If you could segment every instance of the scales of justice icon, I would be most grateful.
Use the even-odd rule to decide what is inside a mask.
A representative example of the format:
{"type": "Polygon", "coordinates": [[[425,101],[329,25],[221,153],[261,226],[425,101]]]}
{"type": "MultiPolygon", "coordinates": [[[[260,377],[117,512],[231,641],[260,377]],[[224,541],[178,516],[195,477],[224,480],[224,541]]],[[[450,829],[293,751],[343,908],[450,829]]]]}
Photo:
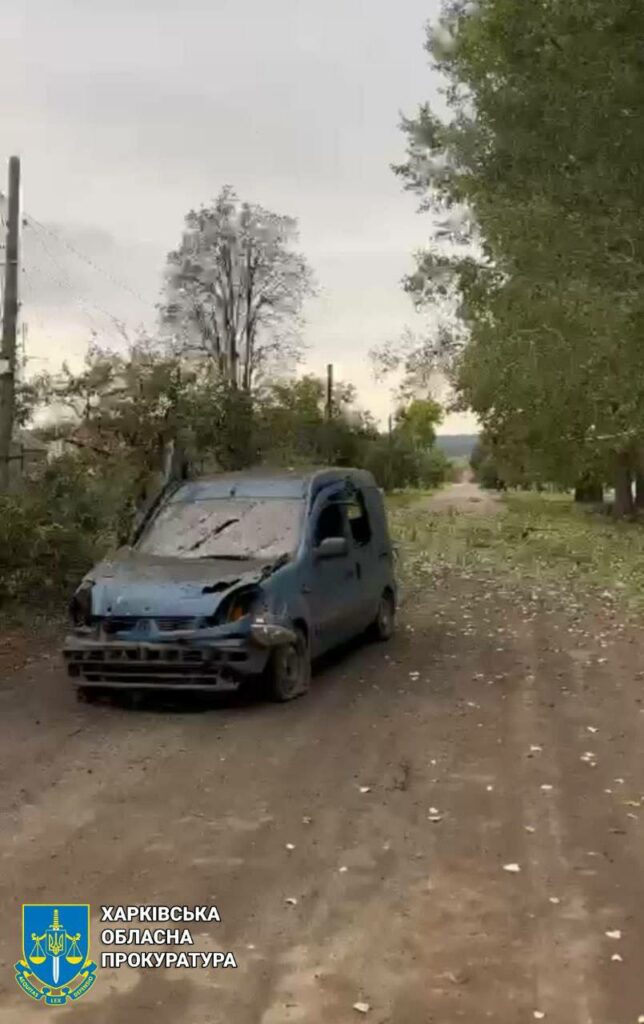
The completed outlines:
{"type": "Polygon", "coordinates": [[[52,974],[54,985],[58,985],[60,974],[60,958],[64,958],[69,965],[78,965],[84,960],[79,947],[81,939],[81,933],[69,934],[60,922],[58,909],[54,909],[52,922],[41,936],[32,931],[31,938],[33,945],[28,958],[30,962],[36,965],[42,965],[49,955],[52,959],[52,974]]]}

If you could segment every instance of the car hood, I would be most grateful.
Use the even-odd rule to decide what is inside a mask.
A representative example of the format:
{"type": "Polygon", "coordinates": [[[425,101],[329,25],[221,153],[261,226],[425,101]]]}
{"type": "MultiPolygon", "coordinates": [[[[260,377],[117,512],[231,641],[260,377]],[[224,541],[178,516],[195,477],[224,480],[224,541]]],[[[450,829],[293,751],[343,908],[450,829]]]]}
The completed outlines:
{"type": "Polygon", "coordinates": [[[212,615],[222,599],[233,587],[257,583],[267,576],[277,564],[274,559],[249,561],[197,559],[181,559],[143,555],[129,548],[98,564],[85,578],[85,582],[92,582],[92,611],[95,616],[169,616],[186,617],[212,615]]]}

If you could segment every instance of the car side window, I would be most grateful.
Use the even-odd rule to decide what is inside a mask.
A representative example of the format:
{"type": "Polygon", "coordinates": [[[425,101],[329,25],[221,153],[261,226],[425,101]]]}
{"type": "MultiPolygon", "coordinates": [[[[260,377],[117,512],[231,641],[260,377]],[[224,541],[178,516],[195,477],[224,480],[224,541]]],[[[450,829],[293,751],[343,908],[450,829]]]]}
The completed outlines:
{"type": "Polygon", "coordinates": [[[355,543],[362,546],[368,544],[372,536],[372,531],[368,513],[364,497],[360,491],[356,491],[354,498],[347,505],[347,514],[352,537],[355,543]]]}
{"type": "Polygon", "coordinates": [[[321,509],[316,524],[314,536],[314,545],[317,547],[325,539],[330,538],[345,537],[343,510],[341,505],[336,502],[330,502],[321,509]]]}

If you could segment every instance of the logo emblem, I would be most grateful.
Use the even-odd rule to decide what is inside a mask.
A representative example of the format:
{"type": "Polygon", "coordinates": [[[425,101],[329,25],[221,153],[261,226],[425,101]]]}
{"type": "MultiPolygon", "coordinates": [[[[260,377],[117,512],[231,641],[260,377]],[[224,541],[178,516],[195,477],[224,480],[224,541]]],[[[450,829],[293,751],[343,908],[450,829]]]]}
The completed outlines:
{"type": "Polygon", "coordinates": [[[46,1005],[63,1005],[69,1000],[76,1000],[86,993],[96,980],[96,964],[89,960],[90,905],[56,905],[24,904],[22,918],[22,943],[23,959],[15,964],[16,980],[26,994],[36,1000],[44,999],[46,1005]]]}

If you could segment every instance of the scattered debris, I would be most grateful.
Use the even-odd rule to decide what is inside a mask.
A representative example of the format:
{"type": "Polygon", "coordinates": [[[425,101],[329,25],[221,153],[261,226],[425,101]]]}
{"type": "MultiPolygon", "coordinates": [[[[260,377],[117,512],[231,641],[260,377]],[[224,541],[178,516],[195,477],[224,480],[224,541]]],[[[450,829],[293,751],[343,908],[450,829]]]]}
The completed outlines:
{"type": "Polygon", "coordinates": [[[525,826],[525,831],[529,833],[533,833],[536,831],[534,826],[525,826]]]}
{"type": "Polygon", "coordinates": [[[534,744],[530,746],[530,752],[533,753],[537,753],[542,752],[543,748],[539,745],[534,745],[534,744]]]}
{"type": "Polygon", "coordinates": [[[342,873],[346,873],[348,870],[347,866],[344,866],[344,865],[339,868],[339,872],[342,873]]]}
{"type": "Polygon", "coordinates": [[[360,1013],[365,1014],[369,1012],[371,1008],[369,1004],[365,1002],[357,1002],[353,1005],[353,1009],[360,1013]]]}
{"type": "Polygon", "coordinates": [[[594,734],[598,732],[598,731],[597,727],[591,726],[587,726],[587,731],[594,734]]]}
{"type": "Polygon", "coordinates": [[[312,819],[310,816],[304,816],[302,819],[302,823],[307,825],[312,823],[312,819]]]}
{"type": "Polygon", "coordinates": [[[611,961],[616,962],[623,962],[623,959],[621,955],[617,953],[616,953],[611,956],[611,961]]]}
{"type": "Polygon", "coordinates": [[[560,899],[557,897],[549,897],[549,902],[552,904],[556,905],[560,904],[560,899]]]}
{"type": "Polygon", "coordinates": [[[361,786],[360,785],[359,790],[361,794],[365,794],[370,792],[371,788],[370,786],[361,786]]]}
{"type": "Polygon", "coordinates": [[[533,1013],[533,1017],[540,1020],[545,1018],[545,1013],[541,1011],[534,1011],[533,1013]]]}
{"type": "Polygon", "coordinates": [[[286,849],[290,851],[294,850],[295,849],[295,845],[291,843],[288,843],[284,845],[286,845],[286,849]]]}
{"type": "Polygon", "coordinates": [[[512,873],[517,873],[521,871],[521,869],[519,865],[515,863],[511,863],[503,866],[503,870],[512,873]]]}
{"type": "Polygon", "coordinates": [[[607,937],[613,940],[620,940],[622,936],[621,930],[615,929],[617,930],[610,930],[605,932],[607,937]]]}
{"type": "Polygon", "coordinates": [[[293,897],[289,897],[285,898],[285,903],[286,903],[293,906],[297,905],[297,899],[293,897]]]}
{"type": "Polygon", "coordinates": [[[549,784],[542,784],[540,788],[541,788],[542,791],[551,791],[553,788],[553,786],[549,784]]]}

